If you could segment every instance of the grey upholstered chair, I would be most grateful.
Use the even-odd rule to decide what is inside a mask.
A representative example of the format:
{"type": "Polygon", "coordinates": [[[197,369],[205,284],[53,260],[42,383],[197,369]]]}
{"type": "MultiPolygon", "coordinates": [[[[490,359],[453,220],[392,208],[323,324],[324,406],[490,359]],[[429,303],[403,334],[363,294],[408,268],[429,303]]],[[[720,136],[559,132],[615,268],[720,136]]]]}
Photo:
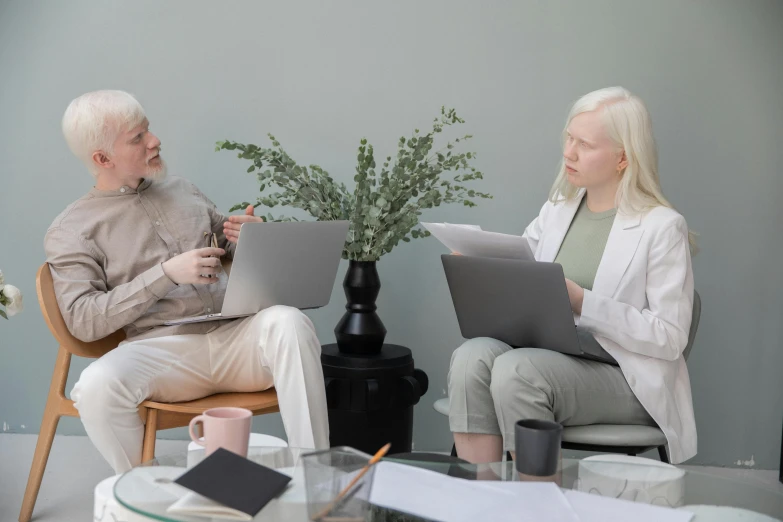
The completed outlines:
{"type": "MultiPolygon", "coordinates": [[[[596,424],[591,425],[564,427],[562,447],[566,449],[615,453],[621,453],[629,455],[636,455],[657,447],[661,461],[669,462],[666,450],[666,439],[663,432],[659,428],[652,426],[596,424]]],[[[687,360],[691,352],[698,327],[701,313],[701,300],[698,293],[694,291],[694,298],[692,320],[688,340],[683,356],[687,360]]],[[[449,398],[442,398],[434,402],[434,409],[444,415],[449,416],[449,398]]],[[[456,450],[452,446],[452,455],[456,455],[456,450]]]]}

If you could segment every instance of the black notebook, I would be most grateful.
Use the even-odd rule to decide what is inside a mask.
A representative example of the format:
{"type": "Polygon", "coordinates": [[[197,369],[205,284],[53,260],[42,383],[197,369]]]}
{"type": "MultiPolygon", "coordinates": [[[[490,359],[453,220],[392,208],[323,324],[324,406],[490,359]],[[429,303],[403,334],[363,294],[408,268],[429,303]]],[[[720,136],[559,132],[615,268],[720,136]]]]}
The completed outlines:
{"type": "Polygon", "coordinates": [[[268,467],[258,464],[225,449],[220,448],[197,465],[176,479],[176,483],[219,504],[217,505],[194,496],[187,496],[170,507],[169,512],[186,513],[205,516],[219,516],[250,520],[271,500],[284,490],[291,478],[268,467]]]}

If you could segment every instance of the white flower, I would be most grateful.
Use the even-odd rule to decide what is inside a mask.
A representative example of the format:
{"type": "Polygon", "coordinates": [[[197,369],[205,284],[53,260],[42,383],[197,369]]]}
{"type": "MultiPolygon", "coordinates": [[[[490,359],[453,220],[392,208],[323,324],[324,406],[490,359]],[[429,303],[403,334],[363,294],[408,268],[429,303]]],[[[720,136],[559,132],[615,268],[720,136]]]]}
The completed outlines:
{"type": "Polygon", "coordinates": [[[1,269],[0,272],[0,290],[2,290],[3,284],[5,280],[1,269]]]}
{"type": "Polygon", "coordinates": [[[6,309],[8,316],[13,316],[23,311],[23,297],[21,291],[16,287],[12,285],[5,285],[2,290],[2,292],[6,299],[6,309]]]}

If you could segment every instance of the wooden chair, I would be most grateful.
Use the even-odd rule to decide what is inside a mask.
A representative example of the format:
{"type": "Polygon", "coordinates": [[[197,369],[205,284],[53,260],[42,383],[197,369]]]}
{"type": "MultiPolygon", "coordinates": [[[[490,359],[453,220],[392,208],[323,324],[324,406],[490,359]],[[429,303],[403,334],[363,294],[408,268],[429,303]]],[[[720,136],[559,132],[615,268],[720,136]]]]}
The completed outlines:
{"type": "MultiPolygon", "coordinates": [[[[83,342],[72,336],[66,326],[59,309],[55,296],[52,277],[48,263],[44,263],[38,270],[36,282],[39,303],[45,320],[52,334],[59,344],[59,348],[45,409],[19,517],[19,522],[30,522],[59,420],[63,416],[79,417],[78,412],[64,393],[72,355],[90,358],[98,358],[116,347],[125,337],[124,331],[120,330],[102,339],[92,342],[83,342]]],[[[187,426],[192,418],[211,408],[227,406],[247,408],[257,415],[279,411],[276,390],[272,388],[261,392],[217,394],[193,401],[174,403],[165,403],[146,401],[140,405],[139,414],[146,424],[142,449],[142,461],[154,459],[156,435],[158,430],[187,426]]]]}

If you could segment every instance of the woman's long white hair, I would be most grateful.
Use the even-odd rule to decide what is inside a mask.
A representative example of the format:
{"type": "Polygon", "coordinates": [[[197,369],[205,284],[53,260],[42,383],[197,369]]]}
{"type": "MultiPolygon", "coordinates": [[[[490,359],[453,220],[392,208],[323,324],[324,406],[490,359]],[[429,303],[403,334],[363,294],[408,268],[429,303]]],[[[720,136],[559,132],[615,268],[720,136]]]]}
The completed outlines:
{"type": "MultiPolygon", "coordinates": [[[[610,87],[588,93],[575,102],[569,113],[562,137],[563,143],[567,136],[567,128],[573,118],[581,113],[599,111],[608,136],[626,156],[628,164],[623,173],[616,195],[615,205],[619,212],[625,214],[643,213],[657,206],[673,207],[669,201],[663,196],[659,182],[657,149],[653,135],[651,121],[648,111],[642,100],[623,87],[610,87]]],[[[560,165],[559,172],[550,192],[549,198],[553,203],[574,198],[578,195],[580,188],[569,182],[563,158],[560,165]]],[[[694,232],[689,231],[690,250],[695,253],[697,249],[694,232]]]]}

